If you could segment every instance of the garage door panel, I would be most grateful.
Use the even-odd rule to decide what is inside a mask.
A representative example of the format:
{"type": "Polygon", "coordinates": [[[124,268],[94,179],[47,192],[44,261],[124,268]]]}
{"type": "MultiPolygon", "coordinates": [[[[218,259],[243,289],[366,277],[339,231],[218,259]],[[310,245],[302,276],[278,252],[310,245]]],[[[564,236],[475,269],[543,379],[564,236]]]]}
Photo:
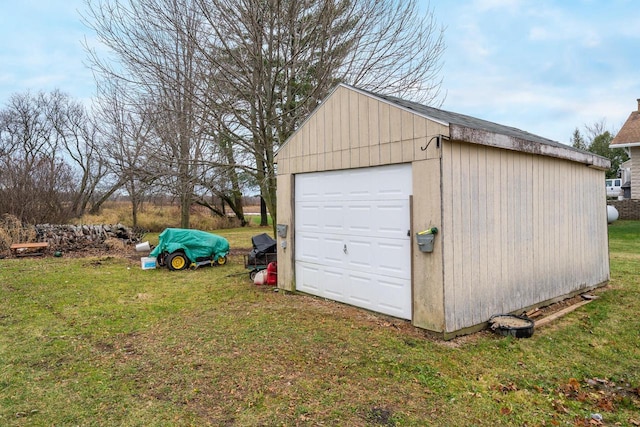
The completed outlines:
{"type": "Polygon", "coordinates": [[[297,237],[297,256],[301,261],[319,264],[322,262],[320,256],[323,252],[321,249],[322,243],[319,237],[311,235],[302,234],[297,237]]]}
{"type": "Polygon", "coordinates": [[[378,306],[384,308],[386,313],[402,318],[411,318],[411,292],[406,292],[406,284],[402,280],[384,276],[379,281],[379,289],[377,294],[379,298],[378,306]]]}
{"type": "Polygon", "coordinates": [[[316,294],[321,291],[319,284],[320,282],[320,278],[319,274],[320,270],[312,265],[303,264],[297,268],[297,286],[301,291],[316,294]]]}
{"type": "Polygon", "coordinates": [[[325,198],[321,195],[323,195],[324,191],[323,187],[320,182],[321,180],[319,176],[309,176],[305,178],[305,183],[304,188],[296,188],[296,197],[300,199],[300,201],[316,201],[325,198]]]}
{"type": "Polygon", "coordinates": [[[410,279],[411,259],[403,255],[410,252],[410,240],[402,242],[386,240],[378,243],[378,249],[376,253],[380,255],[376,259],[376,271],[380,274],[401,277],[401,278],[410,279]]]}
{"type": "Polygon", "coordinates": [[[354,234],[361,235],[372,232],[372,205],[356,204],[352,202],[345,207],[345,213],[343,221],[345,229],[347,230],[349,234],[354,234]]]}
{"type": "Polygon", "coordinates": [[[296,284],[299,290],[394,316],[411,319],[411,274],[410,267],[411,237],[406,234],[409,229],[409,199],[411,192],[411,164],[302,174],[295,176],[295,244],[296,284]],[[313,268],[305,269],[300,265],[313,264],[313,268]],[[313,280],[308,278],[308,274],[317,274],[313,280]]]}
{"type": "Polygon", "coordinates": [[[325,294],[324,296],[342,302],[346,301],[344,295],[345,288],[343,284],[345,280],[344,274],[344,270],[339,270],[328,268],[323,271],[324,274],[322,276],[325,294]]]}
{"type": "Polygon", "coordinates": [[[372,262],[372,253],[374,249],[371,241],[350,240],[347,246],[347,252],[348,252],[344,258],[347,259],[349,267],[353,268],[371,270],[373,265],[372,262]]]}
{"type": "Polygon", "coordinates": [[[328,233],[339,232],[343,230],[344,207],[341,205],[325,205],[323,210],[320,211],[322,216],[322,220],[320,221],[322,224],[322,231],[328,233]]]}
{"type": "Polygon", "coordinates": [[[371,177],[367,169],[355,169],[344,171],[344,177],[341,179],[343,188],[345,188],[345,193],[348,197],[349,200],[368,200],[372,199],[372,192],[374,191],[375,187],[371,185],[371,177]],[[350,184],[347,186],[343,185],[346,181],[350,184]]]}
{"type": "Polygon", "coordinates": [[[322,208],[317,204],[312,204],[308,203],[306,204],[302,204],[297,207],[298,211],[296,216],[300,217],[300,221],[297,225],[301,231],[318,231],[320,228],[320,216],[322,212],[322,208]]]}
{"type": "Polygon", "coordinates": [[[345,260],[344,259],[344,254],[343,250],[344,246],[343,239],[338,239],[330,237],[325,237],[323,241],[324,245],[323,246],[322,256],[320,258],[322,263],[326,264],[328,266],[340,267],[344,267],[345,260]]]}
{"type": "Polygon", "coordinates": [[[407,232],[410,228],[408,213],[409,211],[409,199],[392,204],[377,205],[376,218],[379,218],[376,231],[382,237],[398,238],[407,237],[407,232]],[[404,218],[404,221],[398,221],[398,218],[404,218]]]}
{"type": "Polygon", "coordinates": [[[334,201],[338,200],[343,200],[344,198],[344,194],[340,189],[339,183],[335,182],[337,183],[332,183],[328,186],[337,188],[335,189],[337,190],[325,190],[322,194],[324,200],[334,201]]]}
{"type": "Polygon", "coordinates": [[[374,294],[372,287],[375,282],[372,281],[371,275],[348,274],[348,278],[351,285],[347,302],[362,307],[370,309],[375,309],[375,305],[370,297],[374,294]]]}

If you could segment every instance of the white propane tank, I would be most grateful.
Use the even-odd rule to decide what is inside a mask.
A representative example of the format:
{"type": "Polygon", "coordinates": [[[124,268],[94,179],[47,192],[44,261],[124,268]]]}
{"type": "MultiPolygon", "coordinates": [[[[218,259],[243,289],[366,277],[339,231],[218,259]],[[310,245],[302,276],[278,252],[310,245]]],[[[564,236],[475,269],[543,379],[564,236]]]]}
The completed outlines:
{"type": "Polygon", "coordinates": [[[607,205],[607,220],[609,224],[610,224],[618,220],[619,216],[618,210],[613,206],[607,205]]]}

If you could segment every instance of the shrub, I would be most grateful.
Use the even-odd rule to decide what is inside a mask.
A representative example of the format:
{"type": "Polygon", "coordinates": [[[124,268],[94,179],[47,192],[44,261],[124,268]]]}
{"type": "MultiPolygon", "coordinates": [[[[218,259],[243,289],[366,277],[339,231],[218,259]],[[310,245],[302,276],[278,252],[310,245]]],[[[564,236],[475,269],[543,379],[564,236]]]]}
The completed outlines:
{"type": "Polygon", "coordinates": [[[35,228],[30,226],[24,226],[20,220],[15,216],[8,214],[4,214],[0,220],[0,251],[5,252],[9,250],[11,244],[22,242],[35,241],[36,237],[35,228]]]}

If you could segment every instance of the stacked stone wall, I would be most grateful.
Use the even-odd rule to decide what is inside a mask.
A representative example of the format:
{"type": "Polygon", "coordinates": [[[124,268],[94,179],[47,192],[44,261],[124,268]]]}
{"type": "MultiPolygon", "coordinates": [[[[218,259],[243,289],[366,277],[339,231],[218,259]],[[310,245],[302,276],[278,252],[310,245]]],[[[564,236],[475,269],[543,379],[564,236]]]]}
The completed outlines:
{"type": "Polygon", "coordinates": [[[640,199],[626,199],[624,200],[612,200],[607,202],[607,204],[615,207],[618,211],[620,220],[640,220],[640,199]]]}

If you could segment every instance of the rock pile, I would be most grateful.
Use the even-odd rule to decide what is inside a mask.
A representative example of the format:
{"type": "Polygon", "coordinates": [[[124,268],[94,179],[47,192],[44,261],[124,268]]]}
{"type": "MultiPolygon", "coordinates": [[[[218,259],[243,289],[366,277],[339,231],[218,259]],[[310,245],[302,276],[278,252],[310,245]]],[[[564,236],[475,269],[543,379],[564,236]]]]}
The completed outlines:
{"type": "Polygon", "coordinates": [[[37,241],[48,242],[50,249],[60,251],[77,251],[84,250],[88,248],[103,248],[109,244],[107,242],[113,239],[117,239],[125,244],[134,244],[140,241],[144,231],[130,228],[121,224],[111,225],[62,225],[40,224],[35,226],[36,238],[37,241]]]}

